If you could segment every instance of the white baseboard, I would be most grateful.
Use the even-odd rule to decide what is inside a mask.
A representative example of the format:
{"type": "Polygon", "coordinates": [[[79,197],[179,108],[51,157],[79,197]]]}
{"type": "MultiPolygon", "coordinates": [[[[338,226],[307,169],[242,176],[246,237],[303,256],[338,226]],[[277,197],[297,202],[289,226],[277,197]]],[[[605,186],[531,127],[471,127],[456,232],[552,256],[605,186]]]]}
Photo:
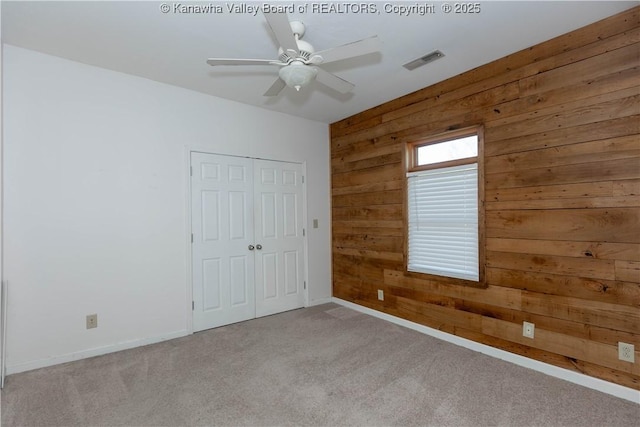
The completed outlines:
{"type": "Polygon", "coordinates": [[[404,319],[333,297],[331,301],[352,309],[417,331],[436,338],[503,360],[564,380],[618,397],[635,403],[640,404],[640,392],[636,390],[576,372],[535,360],[450,334],[404,319]]]}
{"type": "Polygon", "coordinates": [[[322,298],[311,301],[310,300],[307,306],[308,307],[310,307],[325,304],[333,302],[333,298],[331,297],[325,297],[327,298],[322,298]]]}
{"type": "Polygon", "coordinates": [[[8,375],[32,370],[88,358],[147,345],[185,336],[191,334],[186,330],[181,330],[159,336],[141,339],[132,340],[96,348],[89,349],[57,356],[6,366],[6,374],[8,375]]]}

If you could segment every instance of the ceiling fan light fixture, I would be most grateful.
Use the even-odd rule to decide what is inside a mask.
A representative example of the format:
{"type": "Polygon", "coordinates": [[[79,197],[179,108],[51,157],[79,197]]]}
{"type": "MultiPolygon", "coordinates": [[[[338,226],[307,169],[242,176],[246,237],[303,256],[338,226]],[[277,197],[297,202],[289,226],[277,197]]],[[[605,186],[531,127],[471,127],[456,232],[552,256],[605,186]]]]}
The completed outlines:
{"type": "Polygon", "coordinates": [[[285,82],[287,86],[294,88],[297,92],[302,88],[308,86],[316,77],[317,73],[316,69],[303,63],[298,61],[295,61],[290,64],[280,69],[279,74],[280,78],[285,82]]]}

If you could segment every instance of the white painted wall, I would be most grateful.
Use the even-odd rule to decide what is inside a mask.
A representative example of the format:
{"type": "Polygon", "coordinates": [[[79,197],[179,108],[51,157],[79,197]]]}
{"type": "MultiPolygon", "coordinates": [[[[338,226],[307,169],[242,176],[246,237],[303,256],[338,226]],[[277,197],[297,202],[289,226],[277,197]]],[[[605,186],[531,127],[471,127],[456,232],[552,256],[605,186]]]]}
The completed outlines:
{"type": "MultiPolygon", "coordinates": [[[[3,148],[3,136],[2,113],[3,96],[2,87],[2,74],[3,66],[2,51],[3,47],[2,40],[2,4],[0,1],[0,236],[4,235],[3,234],[2,229],[3,217],[2,196],[3,186],[2,182],[3,172],[2,158],[3,148]]],[[[5,368],[4,337],[4,290],[4,279],[2,267],[2,239],[0,238],[0,293],[2,296],[0,299],[0,387],[3,387],[4,383],[5,368]]]]}
{"type": "Polygon", "coordinates": [[[329,142],[328,125],[252,107],[139,78],[4,45],[4,277],[11,282],[7,352],[7,372],[16,372],[187,334],[191,313],[187,306],[187,206],[186,146],[222,153],[294,161],[307,161],[308,222],[317,217],[321,228],[308,227],[310,304],[327,301],[331,293],[330,261],[329,142]],[[85,315],[98,313],[98,329],[85,330],[85,315]]]}

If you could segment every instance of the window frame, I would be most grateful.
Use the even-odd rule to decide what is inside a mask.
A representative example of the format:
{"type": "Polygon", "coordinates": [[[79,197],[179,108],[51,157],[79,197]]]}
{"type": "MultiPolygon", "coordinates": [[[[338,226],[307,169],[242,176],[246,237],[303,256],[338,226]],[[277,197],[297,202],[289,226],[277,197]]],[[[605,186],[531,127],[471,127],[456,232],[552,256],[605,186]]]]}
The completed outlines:
{"type": "Polygon", "coordinates": [[[438,283],[456,284],[466,286],[486,288],[485,235],[484,160],[484,134],[482,126],[474,126],[417,138],[418,139],[405,143],[405,156],[404,203],[405,240],[404,249],[404,268],[406,276],[429,280],[438,283]],[[458,166],[477,163],[478,187],[478,281],[439,275],[421,272],[409,271],[408,267],[409,251],[409,228],[408,173],[458,166]],[[475,135],[478,139],[477,156],[475,157],[447,161],[425,165],[417,165],[417,151],[419,147],[454,140],[475,135]]]}

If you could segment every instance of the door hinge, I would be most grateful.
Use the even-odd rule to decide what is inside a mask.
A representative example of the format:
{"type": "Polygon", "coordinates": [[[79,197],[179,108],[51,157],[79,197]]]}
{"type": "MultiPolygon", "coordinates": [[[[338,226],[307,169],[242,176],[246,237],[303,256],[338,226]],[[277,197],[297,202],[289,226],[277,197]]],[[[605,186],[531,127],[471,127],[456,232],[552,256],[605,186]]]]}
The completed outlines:
{"type": "Polygon", "coordinates": [[[196,302],[192,301],[192,311],[195,310],[195,303],[196,302]]]}
{"type": "Polygon", "coordinates": [[[306,281],[304,281],[303,284],[303,288],[306,289],[306,281]]]}
{"type": "Polygon", "coordinates": [[[194,241],[194,236],[192,232],[191,234],[191,243],[195,242],[194,241]]]}
{"type": "Polygon", "coordinates": [[[305,181],[305,177],[303,176],[301,176],[302,180],[302,183],[306,182],[305,181]]]}
{"type": "Polygon", "coordinates": [[[190,166],[190,176],[193,176],[193,168],[194,167],[190,166]]]}
{"type": "Polygon", "coordinates": [[[304,228],[303,228],[302,232],[303,230],[303,236],[307,235],[306,234],[306,232],[304,228]]]}

